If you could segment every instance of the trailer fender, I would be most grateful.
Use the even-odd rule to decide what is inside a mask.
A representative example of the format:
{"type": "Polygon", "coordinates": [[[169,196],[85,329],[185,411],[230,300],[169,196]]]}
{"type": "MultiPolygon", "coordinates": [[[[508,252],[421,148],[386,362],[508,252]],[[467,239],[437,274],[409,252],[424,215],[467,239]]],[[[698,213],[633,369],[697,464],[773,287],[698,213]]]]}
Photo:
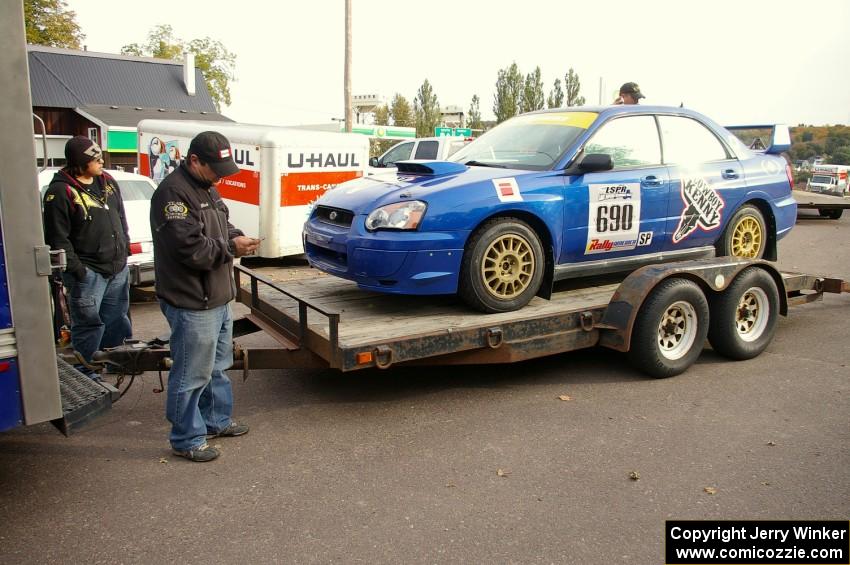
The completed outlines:
{"type": "Polygon", "coordinates": [[[779,312],[783,316],[787,315],[787,295],[782,276],[773,264],[763,260],[755,260],[732,257],[718,257],[712,258],[645,266],[631,273],[620,285],[613,296],[598,327],[601,331],[599,345],[623,352],[629,351],[632,330],[643,303],[651,291],[661,282],[672,277],[686,278],[699,284],[706,294],[720,292],[726,289],[742,270],[751,266],[756,266],[765,270],[773,277],[779,290],[780,300],[779,312]]]}

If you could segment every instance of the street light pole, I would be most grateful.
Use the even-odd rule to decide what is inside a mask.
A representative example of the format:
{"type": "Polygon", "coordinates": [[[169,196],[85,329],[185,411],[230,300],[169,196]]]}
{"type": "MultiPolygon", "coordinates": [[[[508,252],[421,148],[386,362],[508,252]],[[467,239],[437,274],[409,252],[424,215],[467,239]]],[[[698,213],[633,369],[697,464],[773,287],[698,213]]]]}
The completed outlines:
{"type": "Polygon", "coordinates": [[[352,43],[351,21],[352,7],[352,0],[345,0],[345,53],[344,76],[344,95],[345,117],[345,132],[351,132],[353,125],[352,120],[353,116],[352,107],[351,84],[352,43]]]}

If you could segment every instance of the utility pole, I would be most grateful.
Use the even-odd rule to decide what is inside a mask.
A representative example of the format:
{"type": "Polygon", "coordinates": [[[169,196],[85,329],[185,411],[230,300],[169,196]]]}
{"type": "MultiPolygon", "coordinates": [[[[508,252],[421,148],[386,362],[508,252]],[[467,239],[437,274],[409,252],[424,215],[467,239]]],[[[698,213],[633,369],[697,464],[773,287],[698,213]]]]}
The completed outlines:
{"type": "Polygon", "coordinates": [[[352,120],[353,116],[351,88],[352,41],[351,22],[352,0],[345,0],[345,53],[344,76],[344,95],[345,117],[345,132],[351,132],[353,127],[352,120]]]}

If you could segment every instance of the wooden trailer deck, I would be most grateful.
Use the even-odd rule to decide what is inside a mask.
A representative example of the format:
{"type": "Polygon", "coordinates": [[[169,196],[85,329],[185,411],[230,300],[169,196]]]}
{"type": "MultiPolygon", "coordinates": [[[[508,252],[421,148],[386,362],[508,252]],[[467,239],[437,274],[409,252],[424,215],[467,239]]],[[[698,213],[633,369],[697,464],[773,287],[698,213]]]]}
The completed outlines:
{"type": "Polygon", "coordinates": [[[358,363],[358,354],[373,353],[377,358],[370,366],[380,366],[487,348],[491,361],[467,354],[468,363],[517,361],[542,354],[522,354],[509,344],[521,344],[523,350],[538,350],[548,340],[551,347],[563,347],[563,341],[578,338],[589,346],[597,341],[596,330],[588,326],[598,322],[620,283],[607,281],[590,287],[586,282],[580,286],[555,293],[551,300],[536,298],[519,311],[495,314],[480,314],[453,296],[402,296],[363,291],[353,282],[329,276],[320,276],[278,284],[252,271],[248,282],[237,267],[237,277],[240,287],[238,300],[252,308],[251,320],[276,338],[285,347],[300,348],[300,343],[323,358],[330,366],[345,370],[360,368],[365,363],[358,363]],[[375,351],[377,343],[385,346],[375,351]],[[381,354],[392,356],[382,360],[381,354]],[[582,315],[586,329],[582,329],[582,315]]]}

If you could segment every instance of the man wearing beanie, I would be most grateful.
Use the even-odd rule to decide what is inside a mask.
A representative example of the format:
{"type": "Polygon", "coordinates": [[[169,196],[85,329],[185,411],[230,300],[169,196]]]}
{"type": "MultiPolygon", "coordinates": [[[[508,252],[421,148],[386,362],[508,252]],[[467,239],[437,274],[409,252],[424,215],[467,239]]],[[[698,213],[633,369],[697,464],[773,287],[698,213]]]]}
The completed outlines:
{"type": "Polygon", "coordinates": [[[123,202],[118,183],[104,171],[101,148],[86,136],[75,136],[65,146],[66,166],[55,174],[43,200],[45,235],[46,243],[53,249],[65,249],[67,267],[62,277],[66,288],[72,325],[71,334],[72,346],[87,363],[95,351],[119,345],[133,334],[129,318],[129,292],[127,258],[129,251],[129,237],[123,202]]]}
{"type": "Polygon", "coordinates": [[[173,363],[168,376],[166,415],[172,425],[170,441],[174,454],[198,462],[211,461],[219,456],[219,451],[207,443],[207,438],[240,436],[248,433],[248,426],[231,420],[233,397],[231,383],[225,371],[233,362],[231,301],[235,298],[236,291],[232,273],[233,258],[251,254],[258,248],[260,240],[246,236],[229,222],[229,213],[215,186],[220,179],[238,172],[228,140],[220,133],[209,131],[198,134],[191,142],[185,160],[159,184],[152,197],[150,222],[154,245],[156,293],[171,330],[170,350],[173,363]]]}

